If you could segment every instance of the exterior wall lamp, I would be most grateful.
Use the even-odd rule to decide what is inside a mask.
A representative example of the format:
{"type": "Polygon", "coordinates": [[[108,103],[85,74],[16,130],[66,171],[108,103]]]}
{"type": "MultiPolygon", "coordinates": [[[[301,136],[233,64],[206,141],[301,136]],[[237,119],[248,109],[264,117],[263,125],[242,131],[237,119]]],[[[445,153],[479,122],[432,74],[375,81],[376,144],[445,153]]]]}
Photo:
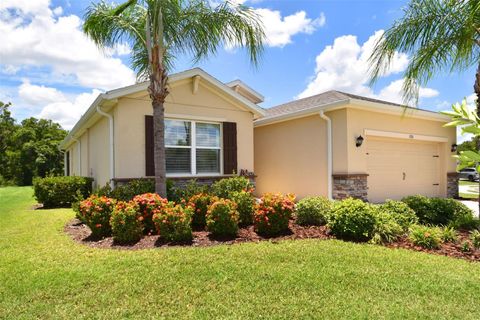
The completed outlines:
{"type": "Polygon", "coordinates": [[[458,145],[456,144],[452,144],[451,147],[451,152],[456,152],[458,147],[458,145]]]}
{"type": "Polygon", "coordinates": [[[356,147],[360,147],[363,143],[364,139],[361,135],[357,137],[356,140],[356,147]]]}

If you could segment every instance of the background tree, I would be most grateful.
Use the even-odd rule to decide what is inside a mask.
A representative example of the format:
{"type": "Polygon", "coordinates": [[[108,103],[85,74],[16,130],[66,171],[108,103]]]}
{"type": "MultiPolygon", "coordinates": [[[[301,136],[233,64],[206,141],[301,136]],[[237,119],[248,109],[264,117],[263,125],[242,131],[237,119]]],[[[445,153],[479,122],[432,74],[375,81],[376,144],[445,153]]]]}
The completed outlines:
{"type": "Polygon", "coordinates": [[[7,182],[20,185],[31,185],[33,177],[44,177],[47,175],[57,175],[63,173],[63,152],[58,149],[59,143],[63,140],[67,133],[60,125],[49,120],[41,119],[37,119],[32,117],[24,120],[18,125],[9,110],[10,104],[5,104],[0,102],[0,177],[0,182],[4,183],[7,182]]]}
{"type": "Polygon", "coordinates": [[[152,102],[153,112],[154,143],[155,187],[157,193],[164,197],[166,196],[166,181],[164,131],[164,103],[168,93],[168,71],[173,65],[175,57],[186,54],[191,56],[194,63],[216,52],[218,48],[227,44],[246,47],[252,64],[257,64],[258,58],[263,48],[264,31],[261,23],[254,11],[247,7],[225,2],[213,8],[210,0],[129,0],[119,5],[103,2],[91,5],[87,10],[85,16],[84,31],[100,48],[111,47],[117,43],[127,41],[132,45],[132,66],[137,72],[139,79],[149,79],[150,83],[148,90],[152,102]]]}
{"type": "Polygon", "coordinates": [[[480,136],[475,136],[470,140],[465,141],[458,145],[457,151],[460,152],[471,150],[472,151],[476,151],[477,149],[477,147],[480,141],[480,136]]]}

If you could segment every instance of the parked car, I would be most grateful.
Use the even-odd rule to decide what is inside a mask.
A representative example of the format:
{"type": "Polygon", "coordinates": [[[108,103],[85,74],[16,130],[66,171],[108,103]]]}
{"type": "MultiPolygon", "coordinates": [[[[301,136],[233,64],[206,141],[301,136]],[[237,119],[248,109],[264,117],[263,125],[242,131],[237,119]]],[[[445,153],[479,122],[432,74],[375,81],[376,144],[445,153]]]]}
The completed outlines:
{"type": "Polygon", "coordinates": [[[478,172],[477,172],[475,168],[465,168],[459,171],[459,178],[462,179],[467,179],[470,181],[475,181],[479,180],[480,176],[478,172]]]}

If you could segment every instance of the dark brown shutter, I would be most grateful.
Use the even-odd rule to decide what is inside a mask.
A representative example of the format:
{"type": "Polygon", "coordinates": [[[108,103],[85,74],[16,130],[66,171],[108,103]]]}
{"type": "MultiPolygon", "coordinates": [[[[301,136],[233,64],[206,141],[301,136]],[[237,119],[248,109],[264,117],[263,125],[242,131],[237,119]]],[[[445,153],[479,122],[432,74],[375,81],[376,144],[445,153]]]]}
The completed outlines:
{"type": "Polygon", "coordinates": [[[153,116],[146,115],[145,118],[145,157],[146,173],[145,171],[146,176],[155,176],[154,157],[154,143],[153,120],[153,116]]]}
{"type": "Polygon", "coordinates": [[[224,174],[238,173],[237,162],[237,128],[236,123],[228,122],[223,122],[223,149],[224,157],[223,161],[224,167],[224,174]]]}

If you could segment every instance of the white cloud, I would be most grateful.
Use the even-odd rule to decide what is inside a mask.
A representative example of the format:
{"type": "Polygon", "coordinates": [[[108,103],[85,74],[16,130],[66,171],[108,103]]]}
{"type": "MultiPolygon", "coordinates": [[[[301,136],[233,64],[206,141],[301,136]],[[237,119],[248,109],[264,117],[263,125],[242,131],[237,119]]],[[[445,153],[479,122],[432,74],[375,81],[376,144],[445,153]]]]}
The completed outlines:
{"type": "MultiPolygon", "coordinates": [[[[50,10],[50,0],[1,0],[0,5],[0,41],[3,45],[0,51],[0,58],[1,64],[17,67],[25,66],[48,67],[52,70],[51,78],[56,79],[60,82],[64,79],[73,79],[73,83],[69,83],[91,88],[111,89],[134,83],[135,79],[134,72],[117,58],[105,56],[82,32],[80,18],[74,15],[55,18],[55,15],[61,14],[60,9],[50,10]]],[[[126,52],[125,47],[119,47],[115,53],[122,54],[126,52]]]]}
{"type": "Polygon", "coordinates": [[[60,124],[63,128],[67,129],[71,129],[97,97],[102,91],[95,89],[88,93],[83,93],[75,97],[74,99],[55,102],[50,103],[45,106],[37,116],[37,117],[46,119],[50,119],[60,124]]]}
{"type": "Polygon", "coordinates": [[[30,81],[25,79],[19,87],[18,93],[18,97],[26,104],[35,106],[40,105],[44,105],[50,103],[62,101],[66,101],[67,100],[63,93],[58,90],[54,88],[46,87],[42,85],[40,86],[31,84],[30,81]]]}
{"type": "MultiPolygon", "coordinates": [[[[385,87],[377,94],[368,86],[369,78],[369,65],[368,61],[375,43],[383,33],[383,29],[374,33],[365,43],[359,44],[356,36],[351,35],[347,35],[336,38],[332,45],[326,46],[324,50],[316,57],[316,63],[315,74],[307,85],[306,89],[299,94],[297,98],[303,98],[330,90],[338,90],[399,103],[403,102],[401,91],[403,80],[395,80],[385,87]]],[[[385,77],[404,71],[409,62],[407,54],[395,54],[391,64],[388,69],[382,76],[385,77]]],[[[427,98],[437,96],[439,92],[430,88],[421,88],[420,93],[420,97],[427,98]]]]}
{"type": "Polygon", "coordinates": [[[271,47],[282,47],[288,44],[292,43],[292,37],[297,34],[301,33],[310,34],[314,32],[318,27],[322,27],[326,23],[326,19],[324,13],[321,13],[319,17],[315,19],[309,18],[305,11],[299,11],[291,15],[282,17],[282,15],[280,11],[263,8],[259,8],[254,11],[260,16],[265,28],[266,40],[266,44],[271,47]]]}

